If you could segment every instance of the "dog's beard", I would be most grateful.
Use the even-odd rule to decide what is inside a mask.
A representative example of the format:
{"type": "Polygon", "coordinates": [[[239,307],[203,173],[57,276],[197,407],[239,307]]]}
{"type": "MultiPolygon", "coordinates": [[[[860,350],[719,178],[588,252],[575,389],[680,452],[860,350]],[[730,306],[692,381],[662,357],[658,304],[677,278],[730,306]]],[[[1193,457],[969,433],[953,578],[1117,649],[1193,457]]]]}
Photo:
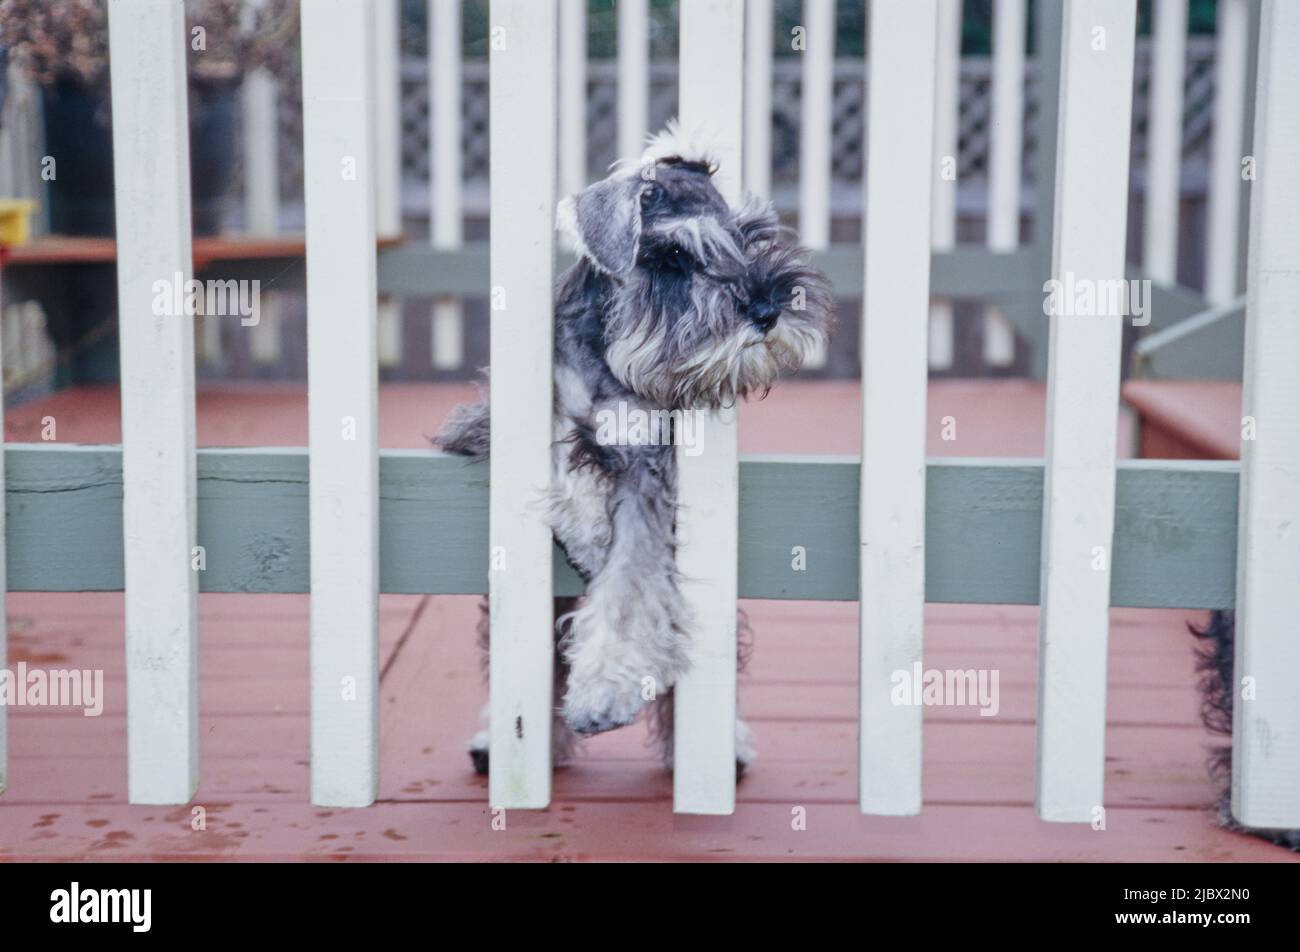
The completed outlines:
{"type": "MultiPolygon", "coordinates": [[[[796,372],[825,339],[825,329],[793,312],[786,312],[766,335],[747,322],[733,323],[730,332],[683,340],[673,339],[668,330],[670,323],[662,319],[642,322],[627,334],[607,342],[605,356],[612,373],[623,385],[655,405],[667,409],[714,409],[731,405],[751,394],[766,394],[780,376],[796,372]]],[[[683,319],[703,323],[697,315],[683,319]]]]}

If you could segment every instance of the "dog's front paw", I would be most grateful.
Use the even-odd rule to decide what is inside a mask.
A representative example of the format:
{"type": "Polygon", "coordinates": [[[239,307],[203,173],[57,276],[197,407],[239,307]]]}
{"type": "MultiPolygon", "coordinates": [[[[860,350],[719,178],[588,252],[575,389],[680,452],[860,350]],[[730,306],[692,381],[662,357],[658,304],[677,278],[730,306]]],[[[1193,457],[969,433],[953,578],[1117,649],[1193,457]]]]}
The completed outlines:
{"type": "Polygon", "coordinates": [[[467,744],[468,753],[474,769],[477,774],[487,776],[489,768],[489,731],[485,728],[474,735],[467,744]]]}
{"type": "Polygon", "coordinates": [[[568,727],[578,734],[589,735],[611,730],[632,723],[646,702],[640,682],[622,683],[616,681],[602,680],[584,684],[576,682],[572,677],[563,704],[563,717],[568,727]]]}

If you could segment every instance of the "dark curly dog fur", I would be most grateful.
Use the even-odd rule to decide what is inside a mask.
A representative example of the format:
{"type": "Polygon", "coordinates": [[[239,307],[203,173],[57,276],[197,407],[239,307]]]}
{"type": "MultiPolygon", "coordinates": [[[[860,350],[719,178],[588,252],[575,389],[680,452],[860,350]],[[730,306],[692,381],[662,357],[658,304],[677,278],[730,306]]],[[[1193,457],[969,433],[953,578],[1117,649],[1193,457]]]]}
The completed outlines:
{"type": "Polygon", "coordinates": [[[1214,734],[1228,738],[1228,744],[1218,744],[1211,748],[1208,760],[1209,772],[1221,789],[1218,811],[1219,820],[1225,828],[1257,836],[1277,845],[1300,852],[1300,830],[1259,829],[1243,826],[1231,815],[1230,800],[1231,762],[1232,758],[1231,737],[1235,694],[1234,655],[1235,617],[1232,611],[1214,611],[1203,629],[1189,624],[1190,631],[1199,639],[1197,669],[1200,673],[1201,715],[1205,727],[1214,734]]]}

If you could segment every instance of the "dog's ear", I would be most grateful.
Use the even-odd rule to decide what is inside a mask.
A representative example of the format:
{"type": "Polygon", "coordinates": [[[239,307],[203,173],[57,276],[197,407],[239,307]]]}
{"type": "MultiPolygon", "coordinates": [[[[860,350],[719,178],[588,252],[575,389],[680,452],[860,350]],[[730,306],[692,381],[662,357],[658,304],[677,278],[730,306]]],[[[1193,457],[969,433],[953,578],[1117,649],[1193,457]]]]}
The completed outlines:
{"type": "Polygon", "coordinates": [[[643,194],[654,183],[636,174],[623,174],[609,177],[560,202],[557,209],[557,227],[574,246],[577,252],[592,261],[600,270],[615,276],[624,276],[633,269],[637,258],[642,227],[641,200],[643,194]]]}

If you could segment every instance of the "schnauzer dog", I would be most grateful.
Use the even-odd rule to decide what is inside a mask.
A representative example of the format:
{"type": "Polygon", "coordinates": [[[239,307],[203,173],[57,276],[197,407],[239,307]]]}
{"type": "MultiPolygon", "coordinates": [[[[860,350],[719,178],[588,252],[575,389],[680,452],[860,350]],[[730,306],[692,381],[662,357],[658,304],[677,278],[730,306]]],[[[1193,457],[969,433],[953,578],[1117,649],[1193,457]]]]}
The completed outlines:
{"type": "MultiPolygon", "coordinates": [[[[1200,673],[1201,707],[1202,722],[1214,734],[1231,738],[1235,692],[1234,665],[1235,613],[1231,611],[1214,611],[1204,629],[1189,625],[1191,632],[1200,639],[1197,668],[1200,673]]],[[[1209,753],[1208,765],[1211,776],[1220,786],[1219,821],[1225,828],[1254,835],[1300,853],[1300,830],[1262,829],[1243,826],[1230,814],[1231,754],[1231,744],[1214,747],[1209,753]]]]}
{"type": "MultiPolygon", "coordinates": [[[[792,373],[825,341],[832,321],[832,289],[768,203],[751,198],[731,209],[712,182],[716,165],[673,126],[652,139],[640,160],[618,162],[609,177],[558,203],[557,226],[579,257],[558,280],[555,298],[553,479],[546,502],[550,524],[568,559],[587,584],[582,599],[556,599],[555,693],[560,700],[553,728],[553,760],[563,764],[580,738],[630,724],[652,695],[651,726],[666,766],[672,763],[672,687],[688,668],[691,621],[674,562],[677,477],[672,433],[686,414],[725,407],[750,394],[765,394],[781,374],[792,373]],[[601,421],[621,412],[660,422],[654,439],[610,439],[601,421]]],[[[484,403],[456,407],[434,443],[448,451],[482,461],[489,453],[489,407],[484,403]]],[[[754,757],[749,730],[736,721],[737,776],[754,757]]],[[[485,728],[470,741],[470,756],[479,773],[488,769],[488,734],[485,728]]],[[[486,605],[480,621],[480,643],[487,647],[486,605]]]]}

